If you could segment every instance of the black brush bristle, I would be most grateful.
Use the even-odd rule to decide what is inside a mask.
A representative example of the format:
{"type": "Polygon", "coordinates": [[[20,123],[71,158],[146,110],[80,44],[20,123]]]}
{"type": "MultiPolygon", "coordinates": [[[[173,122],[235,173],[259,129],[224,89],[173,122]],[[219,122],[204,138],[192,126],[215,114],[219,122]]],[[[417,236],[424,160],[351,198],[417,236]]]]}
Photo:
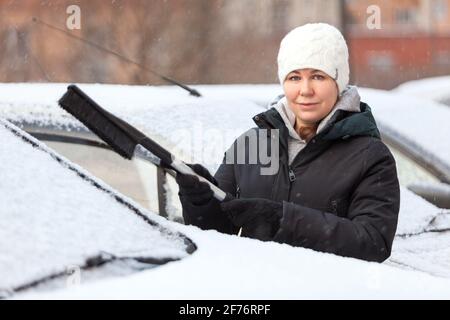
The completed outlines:
{"type": "Polygon", "coordinates": [[[127,124],[102,108],[74,85],[70,85],[66,93],[61,98],[58,103],[65,110],[71,114],[109,145],[115,151],[125,158],[130,159],[133,157],[134,151],[137,144],[136,136],[134,136],[120,127],[121,126],[116,124],[120,122],[123,124],[127,124]]]}

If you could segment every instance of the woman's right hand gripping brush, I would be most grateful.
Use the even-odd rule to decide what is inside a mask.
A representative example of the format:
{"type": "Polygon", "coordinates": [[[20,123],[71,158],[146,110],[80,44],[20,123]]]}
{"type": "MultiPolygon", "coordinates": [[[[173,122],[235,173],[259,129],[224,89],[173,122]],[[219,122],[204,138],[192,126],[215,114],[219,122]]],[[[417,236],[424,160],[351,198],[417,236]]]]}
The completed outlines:
{"type": "MultiPolygon", "coordinates": [[[[282,216],[282,204],[272,201],[264,199],[234,199],[228,194],[225,200],[221,202],[215,198],[212,189],[205,183],[200,181],[196,176],[187,174],[177,174],[176,181],[179,186],[179,196],[183,210],[183,215],[185,223],[195,225],[203,229],[214,229],[221,232],[232,234],[237,234],[242,227],[242,235],[265,241],[271,240],[279,227],[279,223],[282,216]]],[[[189,164],[193,171],[220,188],[218,181],[212,176],[206,168],[199,164],[189,164]]]]}

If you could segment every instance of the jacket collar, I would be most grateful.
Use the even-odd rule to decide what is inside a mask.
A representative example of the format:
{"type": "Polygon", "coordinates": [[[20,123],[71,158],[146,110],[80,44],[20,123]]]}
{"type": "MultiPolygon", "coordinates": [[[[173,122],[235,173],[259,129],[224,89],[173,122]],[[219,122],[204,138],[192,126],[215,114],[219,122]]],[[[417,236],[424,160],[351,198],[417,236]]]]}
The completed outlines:
{"type": "Polygon", "coordinates": [[[316,132],[320,133],[326,126],[330,121],[335,113],[340,110],[357,113],[357,112],[361,112],[360,103],[361,102],[359,93],[356,86],[348,86],[340,96],[337,102],[330,113],[321,121],[316,132]]]}
{"type": "MultiPolygon", "coordinates": [[[[380,137],[379,132],[369,106],[361,101],[356,86],[348,86],[330,113],[323,119],[319,125],[316,137],[328,140],[346,139],[352,136],[369,136],[380,137]]],[[[295,120],[295,116],[287,106],[286,100],[282,95],[278,101],[274,103],[272,108],[255,116],[253,119],[258,126],[262,128],[275,129],[280,129],[281,144],[286,146],[288,136],[298,139],[300,138],[294,129],[295,120]]]]}
{"type": "MultiPolygon", "coordinates": [[[[342,110],[352,112],[360,112],[360,96],[356,86],[348,86],[340,96],[337,102],[329,114],[325,118],[321,120],[317,129],[317,134],[321,132],[331,120],[333,116],[338,110],[342,110]]],[[[280,115],[284,122],[288,130],[290,136],[295,139],[303,141],[295,130],[295,122],[296,120],[295,115],[292,111],[288,106],[286,97],[282,97],[275,105],[274,107],[280,115]]]]}

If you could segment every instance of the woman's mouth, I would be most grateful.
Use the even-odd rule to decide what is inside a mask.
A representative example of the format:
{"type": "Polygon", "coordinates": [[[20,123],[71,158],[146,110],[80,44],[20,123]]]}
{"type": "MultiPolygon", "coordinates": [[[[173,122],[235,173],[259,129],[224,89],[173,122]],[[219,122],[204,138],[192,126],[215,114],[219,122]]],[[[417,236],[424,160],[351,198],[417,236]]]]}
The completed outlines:
{"type": "Polygon", "coordinates": [[[299,106],[303,108],[309,109],[310,108],[316,107],[319,103],[298,103],[299,106]]]}

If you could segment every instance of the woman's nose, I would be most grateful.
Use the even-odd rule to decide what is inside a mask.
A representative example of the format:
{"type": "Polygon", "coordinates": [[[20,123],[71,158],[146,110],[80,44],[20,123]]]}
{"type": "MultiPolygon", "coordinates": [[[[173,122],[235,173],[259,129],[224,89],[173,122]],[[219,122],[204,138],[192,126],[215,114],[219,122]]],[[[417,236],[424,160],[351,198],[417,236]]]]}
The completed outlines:
{"type": "Polygon", "coordinates": [[[310,96],[314,94],[314,92],[310,82],[307,80],[303,81],[301,81],[299,90],[299,94],[302,96],[310,96]]]}

